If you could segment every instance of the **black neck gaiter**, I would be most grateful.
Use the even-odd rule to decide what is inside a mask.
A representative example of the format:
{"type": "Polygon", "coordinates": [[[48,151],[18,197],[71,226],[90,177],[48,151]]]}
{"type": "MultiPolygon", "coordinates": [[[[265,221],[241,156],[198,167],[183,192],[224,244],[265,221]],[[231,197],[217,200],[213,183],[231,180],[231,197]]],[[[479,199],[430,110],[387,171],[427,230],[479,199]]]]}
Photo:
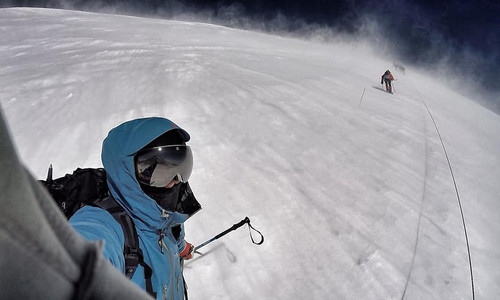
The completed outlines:
{"type": "Polygon", "coordinates": [[[141,188],[145,193],[147,195],[153,199],[164,209],[172,212],[176,211],[179,195],[181,184],[177,184],[170,188],[163,188],[153,187],[141,184],[141,188]]]}

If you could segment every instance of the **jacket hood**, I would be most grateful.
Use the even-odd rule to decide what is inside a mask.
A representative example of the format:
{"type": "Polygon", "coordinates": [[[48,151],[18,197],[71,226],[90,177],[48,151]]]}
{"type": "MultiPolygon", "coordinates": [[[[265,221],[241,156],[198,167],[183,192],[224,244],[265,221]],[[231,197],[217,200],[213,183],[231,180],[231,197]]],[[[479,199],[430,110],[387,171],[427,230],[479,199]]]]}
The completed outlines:
{"type": "Polygon", "coordinates": [[[151,198],[143,192],[136,178],[134,164],[134,156],[139,150],[161,135],[171,130],[180,130],[186,142],[191,138],[187,132],[168,119],[156,117],[150,117],[128,121],[116,127],[109,132],[102,145],[102,162],[107,174],[107,181],[110,192],[116,200],[134,220],[137,226],[142,229],[159,230],[183,222],[187,219],[187,215],[176,212],[165,211],[151,198]]]}

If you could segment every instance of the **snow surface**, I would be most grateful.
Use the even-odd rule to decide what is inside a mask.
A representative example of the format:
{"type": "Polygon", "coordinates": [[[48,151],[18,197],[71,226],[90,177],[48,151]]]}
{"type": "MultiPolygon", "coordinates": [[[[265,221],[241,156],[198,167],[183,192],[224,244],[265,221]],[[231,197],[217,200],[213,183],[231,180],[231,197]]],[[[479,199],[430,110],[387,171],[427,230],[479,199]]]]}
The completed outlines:
{"type": "Polygon", "coordinates": [[[38,179],[44,179],[50,162],[57,177],[71,172],[77,167],[100,167],[100,146],[109,129],[124,121],[143,116],[166,116],[191,133],[196,165],[190,183],[204,209],[186,223],[188,241],[198,245],[247,216],[265,236],[265,244],[253,246],[244,227],[201,249],[204,254],[184,264],[191,299],[472,299],[472,278],[476,299],[498,299],[500,292],[500,116],[443,86],[438,79],[408,68],[406,75],[396,72],[395,95],[382,92],[379,80],[384,70],[392,68],[392,62],[378,58],[364,43],[322,44],[205,24],[57,10],[20,8],[0,10],[0,101],[22,160],[38,179]],[[431,115],[444,142],[459,192],[459,202],[445,153],[431,115]],[[463,210],[473,270],[471,275],[460,205],[463,210]]]}

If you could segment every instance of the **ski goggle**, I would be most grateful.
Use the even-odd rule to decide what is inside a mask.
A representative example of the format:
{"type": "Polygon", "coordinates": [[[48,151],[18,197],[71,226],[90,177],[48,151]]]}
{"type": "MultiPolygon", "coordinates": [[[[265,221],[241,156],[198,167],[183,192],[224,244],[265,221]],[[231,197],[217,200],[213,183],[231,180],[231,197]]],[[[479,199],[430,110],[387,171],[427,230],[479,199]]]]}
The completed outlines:
{"type": "Polygon", "coordinates": [[[146,185],[156,187],[165,187],[174,179],[178,180],[182,182],[187,182],[191,174],[193,165],[193,157],[190,147],[185,145],[170,145],[140,150],[134,157],[136,176],[139,182],[146,185]]]}

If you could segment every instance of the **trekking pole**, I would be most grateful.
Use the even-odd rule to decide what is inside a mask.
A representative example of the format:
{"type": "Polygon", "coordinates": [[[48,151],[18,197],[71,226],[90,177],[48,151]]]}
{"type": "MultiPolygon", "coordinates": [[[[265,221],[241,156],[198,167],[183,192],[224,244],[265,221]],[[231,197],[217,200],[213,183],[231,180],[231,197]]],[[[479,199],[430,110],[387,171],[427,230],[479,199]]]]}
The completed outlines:
{"type": "Polygon", "coordinates": [[[253,243],[257,245],[261,245],[264,241],[264,239],[263,235],[250,224],[250,219],[246,216],[243,220],[238,223],[234,224],[233,226],[218,234],[212,238],[194,248],[194,252],[212,242],[233,231],[241,227],[245,224],[249,225],[250,236],[253,243]],[[255,231],[260,235],[261,239],[259,242],[255,242],[255,241],[250,230],[254,230],[255,231]]]}

